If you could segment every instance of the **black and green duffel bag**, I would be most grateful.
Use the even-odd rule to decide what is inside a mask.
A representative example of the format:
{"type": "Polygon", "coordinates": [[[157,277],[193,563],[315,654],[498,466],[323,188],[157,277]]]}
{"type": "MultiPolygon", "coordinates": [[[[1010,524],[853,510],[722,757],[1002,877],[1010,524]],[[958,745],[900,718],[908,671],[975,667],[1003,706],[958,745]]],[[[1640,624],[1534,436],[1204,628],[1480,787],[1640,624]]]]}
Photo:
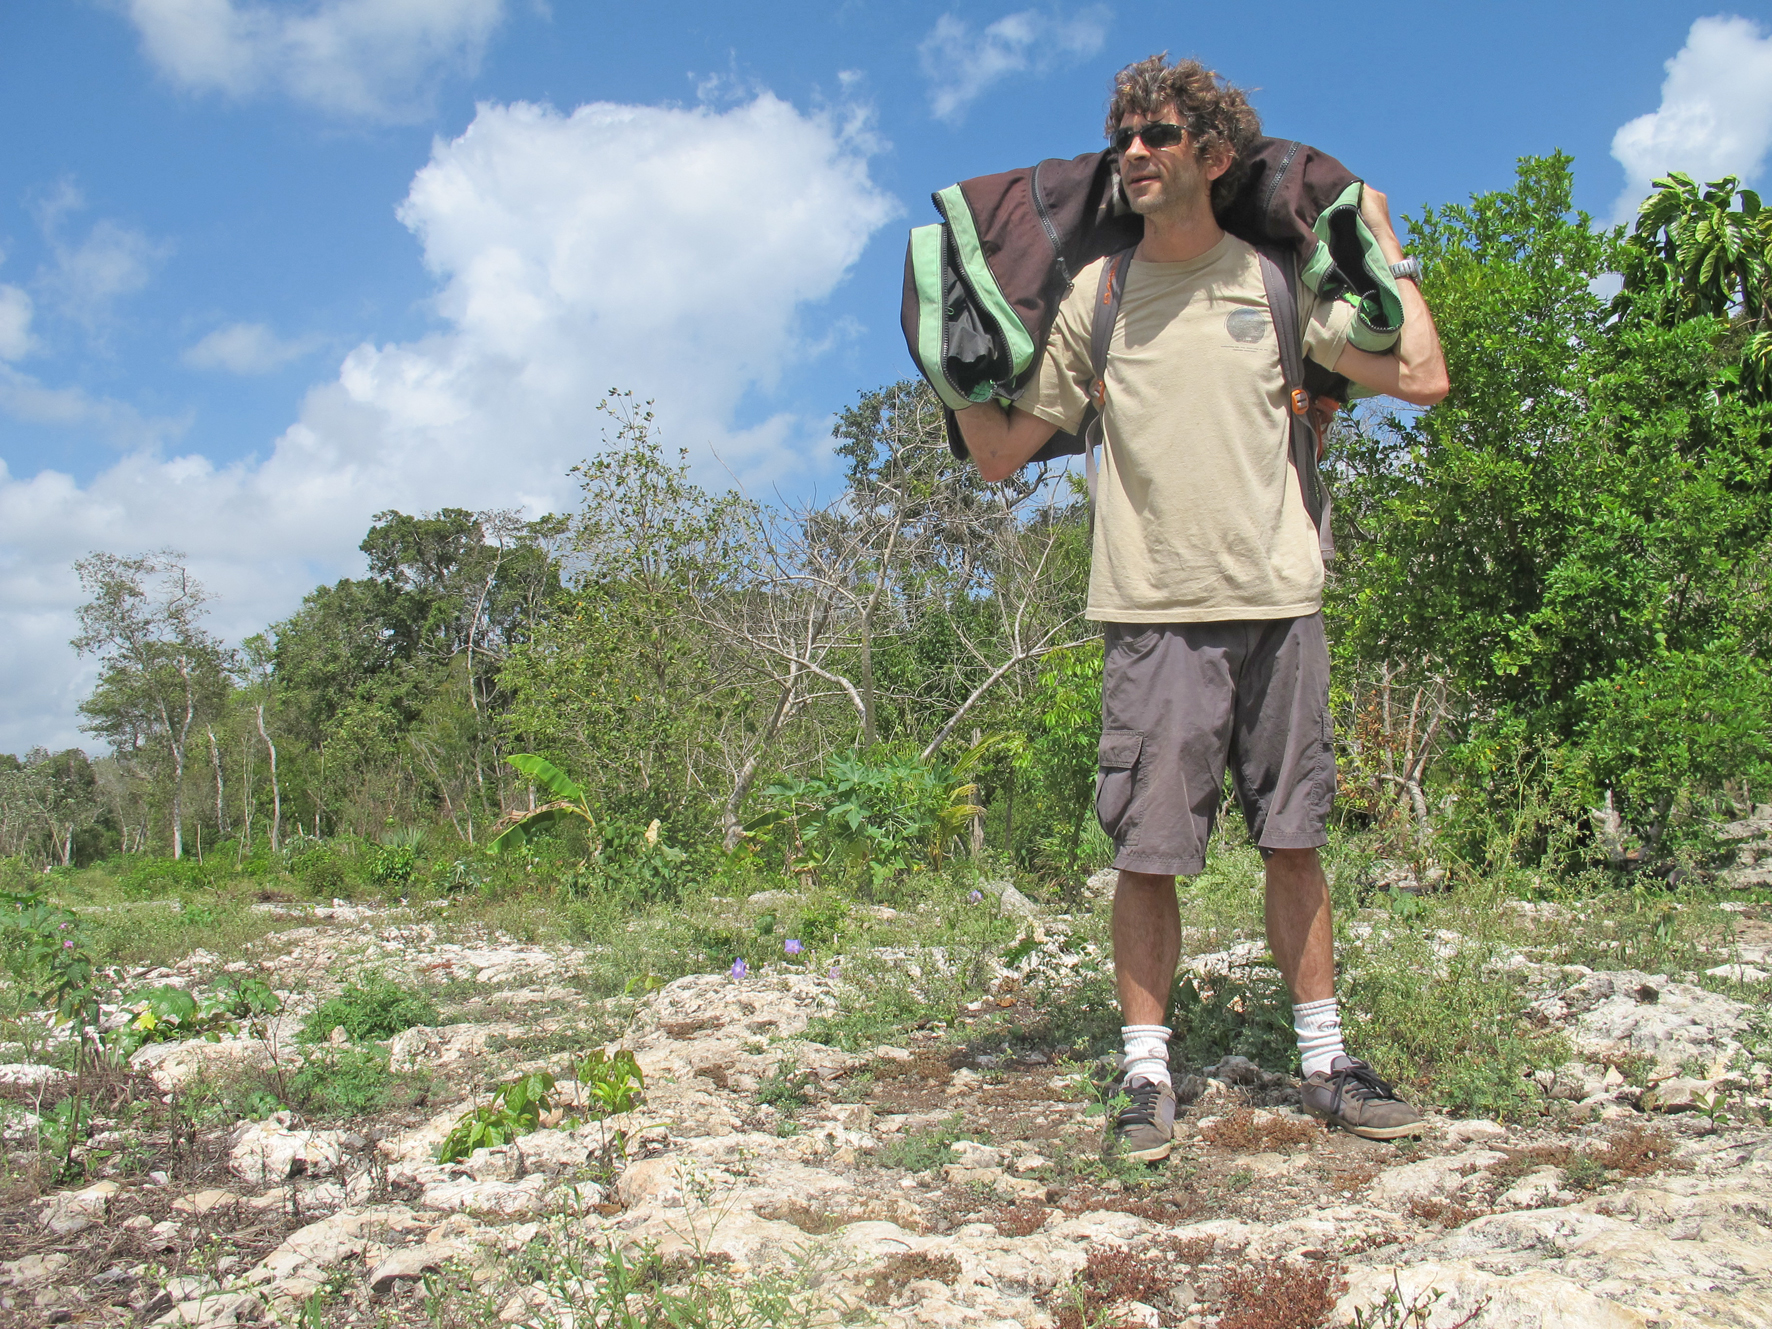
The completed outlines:
{"type": "MultiPolygon", "coordinates": [[[[1127,207],[1119,188],[1116,156],[1105,150],[960,182],[932,196],[945,221],[912,229],[907,253],[901,321],[908,345],[923,375],[950,411],[991,399],[1016,400],[1031,381],[1056,311],[1078,272],[1098,258],[1127,249],[1142,237],[1143,220],[1127,207]]],[[[1255,245],[1275,247],[1296,256],[1298,277],[1321,296],[1346,300],[1358,309],[1348,341],[1359,349],[1381,353],[1392,348],[1401,329],[1402,307],[1395,280],[1359,213],[1362,182],[1335,159],[1296,141],[1263,138],[1256,143],[1243,186],[1218,217],[1226,230],[1255,245]]],[[[1041,452],[1043,457],[1081,451],[1080,441],[1063,434],[1041,452]]]]}

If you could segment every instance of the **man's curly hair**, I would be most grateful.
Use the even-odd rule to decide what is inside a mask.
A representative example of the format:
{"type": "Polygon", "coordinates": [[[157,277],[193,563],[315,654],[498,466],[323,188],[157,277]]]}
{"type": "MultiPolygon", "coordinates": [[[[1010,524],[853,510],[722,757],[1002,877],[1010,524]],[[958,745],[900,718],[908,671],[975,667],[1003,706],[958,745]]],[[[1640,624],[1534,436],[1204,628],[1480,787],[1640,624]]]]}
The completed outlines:
{"type": "Polygon", "coordinates": [[[1155,118],[1167,104],[1174,103],[1203,160],[1227,145],[1233,154],[1231,167],[1212,184],[1211,197],[1214,210],[1222,210],[1236,195],[1247,172],[1248,153],[1261,132],[1260,116],[1250,105],[1244,92],[1226,82],[1217,73],[1190,59],[1170,65],[1166,51],[1123,68],[1115,77],[1115,92],[1107,113],[1105,132],[1110,140],[1123,119],[1131,115],[1155,118]]]}

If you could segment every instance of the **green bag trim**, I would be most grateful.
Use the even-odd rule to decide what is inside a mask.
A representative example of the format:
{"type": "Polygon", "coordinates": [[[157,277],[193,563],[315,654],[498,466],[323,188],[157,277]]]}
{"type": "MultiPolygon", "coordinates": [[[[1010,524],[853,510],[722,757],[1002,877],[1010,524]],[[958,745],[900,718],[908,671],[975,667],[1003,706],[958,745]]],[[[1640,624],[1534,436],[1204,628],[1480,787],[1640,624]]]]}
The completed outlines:
{"type": "Polygon", "coordinates": [[[1300,271],[1300,280],[1314,292],[1320,291],[1320,282],[1334,263],[1327,243],[1320,239],[1310,258],[1300,271]]]}
{"type": "MultiPolygon", "coordinates": [[[[1359,213],[1363,185],[1357,181],[1348,186],[1318,217],[1313,227],[1321,243],[1306,269],[1315,268],[1320,258],[1324,265],[1315,272],[1319,278],[1328,265],[1327,243],[1331,233],[1331,219],[1341,210],[1352,210],[1357,218],[1355,234],[1362,251],[1362,265],[1379,288],[1378,293],[1361,298],[1356,319],[1349,332],[1349,343],[1362,350],[1379,353],[1391,350],[1399,336],[1404,317],[1401,298],[1383,253],[1359,213]]],[[[1316,290],[1316,282],[1307,274],[1306,279],[1316,290]]]]}
{"type": "MultiPolygon", "coordinates": [[[[1005,337],[1010,356],[1012,377],[1019,377],[1033,361],[1037,349],[1017,314],[1001,291],[985,259],[972,216],[960,186],[956,184],[938,192],[936,202],[948,223],[965,279],[1005,337]]],[[[991,391],[987,388],[980,401],[988,399],[991,391]]]]}
{"type": "Polygon", "coordinates": [[[941,274],[944,241],[942,224],[931,224],[912,229],[910,239],[911,257],[919,305],[917,357],[927,379],[945,406],[953,410],[962,410],[974,404],[949,383],[942,369],[943,360],[941,274]]]}

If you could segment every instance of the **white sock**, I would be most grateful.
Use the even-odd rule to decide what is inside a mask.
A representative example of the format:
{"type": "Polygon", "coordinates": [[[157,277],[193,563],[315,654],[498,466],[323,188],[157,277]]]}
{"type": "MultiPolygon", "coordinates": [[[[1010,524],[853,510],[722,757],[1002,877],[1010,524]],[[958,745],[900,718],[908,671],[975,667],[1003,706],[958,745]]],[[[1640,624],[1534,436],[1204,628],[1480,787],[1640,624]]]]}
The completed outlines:
{"type": "Polygon", "coordinates": [[[1328,1072],[1337,1056],[1345,1055],[1337,998],[1326,999],[1293,1005],[1294,1026],[1300,1053],[1303,1075],[1307,1077],[1318,1072],[1328,1072]]]}
{"type": "Polygon", "coordinates": [[[1135,1078],[1143,1078],[1164,1084],[1172,1083],[1168,1060],[1168,1041],[1172,1032],[1168,1027],[1157,1025],[1131,1025],[1122,1027],[1124,1054],[1121,1063],[1124,1081],[1129,1083],[1135,1078]]]}

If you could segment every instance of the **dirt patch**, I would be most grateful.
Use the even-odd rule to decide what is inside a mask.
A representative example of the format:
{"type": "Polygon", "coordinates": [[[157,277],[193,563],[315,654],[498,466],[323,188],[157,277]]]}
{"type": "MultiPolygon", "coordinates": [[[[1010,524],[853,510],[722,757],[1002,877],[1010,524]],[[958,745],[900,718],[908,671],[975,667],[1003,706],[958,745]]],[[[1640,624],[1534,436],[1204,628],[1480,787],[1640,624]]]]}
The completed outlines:
{"type": "Polygon", "coordinates": [[[908,1059],[880,1058],[871,1063],[868,1068],[876,1081],[911,1079],[946,1082],[951,1076],[955,1055],[954,1051],[944,1046],[916,1049],[908,1059]]]}
{"type": "Polygon", "coordinates": [[[1452,1229],[1486,1215],[1491,1211],[1485,1208],[1467,1206],[1455,1200],[1450,1201],[1425,1197],[1417,1197],[1410,1200],[1408,1210],[1412,1216],[1425,1222],[1431,1222],[1444,1229],[1452,1229]]]}
{"type": "Polygon", "coordinates": [[[759,1206],[756,1211],[760,1217],[773,1221],[789,1222],[810,1235],[818,1236],[827,1235],[857,1220],[855,1215],[851,1214],[816,1211],[802,1202],[791,1201],[771,1206],[759,1206]]]}

